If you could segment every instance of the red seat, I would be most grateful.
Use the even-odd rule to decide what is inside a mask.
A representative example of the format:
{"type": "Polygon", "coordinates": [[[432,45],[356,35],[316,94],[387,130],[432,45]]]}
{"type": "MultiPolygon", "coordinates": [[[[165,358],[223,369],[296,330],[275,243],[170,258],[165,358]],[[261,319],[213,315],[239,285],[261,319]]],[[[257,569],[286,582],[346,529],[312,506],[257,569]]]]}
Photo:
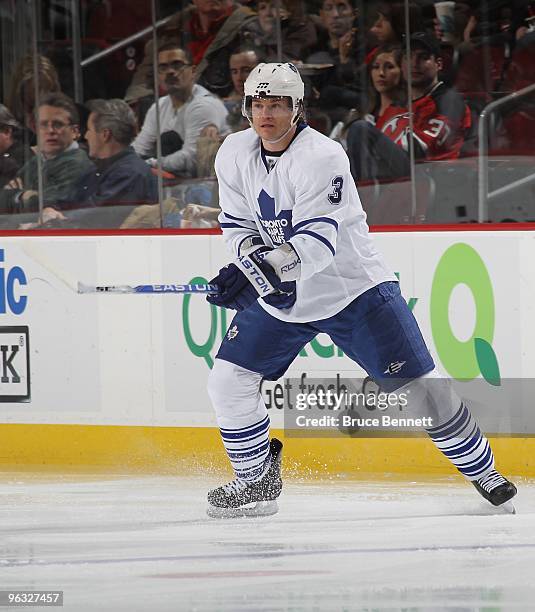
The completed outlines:
{"type": "Polygon", "coordinates": [[[535,41],[532,45],[520,46],[514,49],[511,60],[506,70],[504,76],[503,87],[504,91],[516,91],[534,83],[535,83],[535,41]]]}
{"type": "Polygon", "coordinates": [[[491,155],[533,156],[535,153],[535,107],[522,109],[511,112],[504,117],[498,134],[494,137],[495,145],[491,144],[491,155]]]}
{"type": "Polygon", "coordinates": [[[507,44],[500,44],[498,45],[486,45],[477,47],[465,54],[460,58],[458,71],[455,80],[455,87],[460,93],[472,96],[479,94],[485,94],[489,96],[499,88],[509,56],[509,48],[507,44]]]}
{"type": "Polygon", "coordinates": [[[151,3],[128,0],[113,0],[113,2],[91,2],[88,8],[87,27],[86,36],[102,38],[110,42],[117,42],[151,25],[151,3]]]}
{"type": "MultiPolygon", "coordinates": [[[[535,151],[535,92],[514,102],[503,110],[501,117],[502,123],[499,133],[495,139],[494,153],[501,154],[507,153],[513,155],[533,155],[535,151]]],[[[504,74],[503,91],[514,92],[535,83],[535,39],[532,44],[526,45],[521,44],[515,48],[511,60],[504,74]]]]}

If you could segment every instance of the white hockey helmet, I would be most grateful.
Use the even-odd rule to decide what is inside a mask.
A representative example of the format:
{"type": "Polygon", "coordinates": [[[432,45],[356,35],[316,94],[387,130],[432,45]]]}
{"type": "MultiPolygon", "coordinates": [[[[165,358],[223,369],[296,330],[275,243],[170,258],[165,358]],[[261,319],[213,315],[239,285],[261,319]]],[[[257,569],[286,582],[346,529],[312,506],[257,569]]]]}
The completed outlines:
{"type": "Polygon", "coordinates": [[[244,96],[242,104],[242,115],[252,123],[252,98],[262,98],[271,97],[275,98],[286,97],[291,100],[292,116],[291,125],[295,124],[303,112],[304,90],[304,84],[296,67],[290,63],[260,63],[250,73],[244,85],[244,96]]]}

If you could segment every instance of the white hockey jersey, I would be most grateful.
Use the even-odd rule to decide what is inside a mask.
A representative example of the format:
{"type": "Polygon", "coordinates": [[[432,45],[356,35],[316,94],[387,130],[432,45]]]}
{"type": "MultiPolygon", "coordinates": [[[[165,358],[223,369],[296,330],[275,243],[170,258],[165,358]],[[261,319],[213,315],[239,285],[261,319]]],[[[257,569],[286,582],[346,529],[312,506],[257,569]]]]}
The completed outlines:
{"type": "Polygon", "coordinates": [[[349,166],[347,155],[338,143],[307,126],[299,132],[288,148],[270,169],[270,164],[262,154],[260,140],[253,128],[227,136],[218,152],[215,165],[218,180],[221,211],[219,219],[225,239],[235,258],[239,253],[240,245],[250,236],[260,235],[266,245],[276,247],[289,241],[301,260],[301,274],[297,284],[297,298],[293,307],[283,310],[273,308],[260,299],[259,303],[272,317],[291,322],[307,322],[324,319],[336,314],[363,292],[382,282],[396,279],[375,247],[369,234],[366,219],[349,166]]]}

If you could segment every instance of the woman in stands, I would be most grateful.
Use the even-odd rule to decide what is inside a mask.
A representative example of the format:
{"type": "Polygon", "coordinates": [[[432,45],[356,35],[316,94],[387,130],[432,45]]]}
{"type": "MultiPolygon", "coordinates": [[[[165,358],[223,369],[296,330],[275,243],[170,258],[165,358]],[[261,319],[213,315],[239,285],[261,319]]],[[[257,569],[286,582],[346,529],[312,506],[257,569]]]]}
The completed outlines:
{"type": "MultiPolygon", "coordinates": [[[[403,2],[380,2],[377,6],[372,26],[368,29],[368,34],[370,41],[374,46],[371,52],[366,59],[366,63],[369,64],[378,48],[387,45],[401,45],[403,38],[406,33],[405,18],[405,8],[403,2]]],[[[416,31],[423,30],[425,26],[420,6],[410,2],[409,7],[410,27],[411,31],[416,31]]]]}
{"type": "MultiPolygon", "coordinates": [[[[11,77],[6,100],[6,104],[12,111],[18,122],[35,133],[34,117],[35,99],[34,58],[30,55],[26,55],[15,67],[11,77]]],[[[48,93],[53,93],[61,91],[57,70],[51,61],[45,56],[37,55],[37,76],[39,92],[42,96],[48,93]]]]}
{"type": "Polygon", "coordinates": [[[381,129],[387,116],[392,116],[392,111],[402,112],[406,106],[407,96],[407,88],[403,77],[401,68],[402,50],[399,46],[386,45],[379,48],[374,55],[368,67],[369,79],[369,97],[368,112],[366,119],[381,129]]]}
{"type": "Polygon", "coordinates": [[[401,69],[402,50],[399,46],[385,45],[378,48],[368,64],[368,105],[364,112],[355,112],[346,122],[348,154],[351,160],[353,176],[359,180],[376,179],[389,179],[409,175],[409,161],[407,156],[399,151],[399,147],[390,140],[390,133],[386,134],[387,138],[381,138],[384,127],[397,116],[407,114],[407,87],[401,69]]]}

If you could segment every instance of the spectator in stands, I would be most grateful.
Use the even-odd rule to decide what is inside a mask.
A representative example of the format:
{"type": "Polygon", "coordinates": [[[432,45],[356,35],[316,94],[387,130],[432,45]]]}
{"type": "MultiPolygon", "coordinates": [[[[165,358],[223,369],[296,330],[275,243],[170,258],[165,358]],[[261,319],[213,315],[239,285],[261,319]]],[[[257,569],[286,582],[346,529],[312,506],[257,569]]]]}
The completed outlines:
{"type": "Polygon", "coordinates": [[[18,170],[24,163],[24,148],[20,136],[20,125],[6,106],[0,104],[0,189],[8,183],[15,177],[18,170]]]}
{"type": "MultiPolygon", "coordinates": [[[[369,30],[371,41],[376,46],[380,46],[388,44],[393,45],[401,45],[404,36],[406,32],[405,17],[405,7],[403,2],[380,2],[376,10],[376,17],[372,25],[369,30]]],[[[424,23],[420,6],[410,2],[409,9],[410,28],[412,32],[419,31],[424,29],[424,23]]],[[[367,62],[371,59],[371,55],[369,55],[367,62]]],[[[371,50],[373,54],[376,49],[371,50]]]]}
{"type": "Polygon", "coordinates": [[[133,111],[123,100],[115,99],[110,100],[96,99],[86,104],[90,112],[87,124],[86,138],[89,145],[89,153],[95,165],[78,179],[69,194],[69,201],[57,207],[43,209],[43,219],[45,223],[55,219],[70,219],[75,225],[79,224],[84,227],[119,227],[134,206],[158,202],[157,181],[149,166],[138,156],[130,145],[134,139],[137,131],[137,122],[133,111]],[[106,206],[106,210],[94,211],[90,214],[69,214],[65,217],[61,211],[85,208],[99,208],[106,206]]]}
{"type": "MultiPolygon", "coordinates": [[[[250,124],[242,114],[242,101],[244,94],[244,84],[249,74],[255,66],[264,61],[259,51],[252,47],[246,45],[236,49],[230,58],[230,70],[234,88],[230,96],[224,100],[228,113],[225,126],[234,132],[249,128],[250,124]]],[[[227,132],[221,133],[216,125],[209,125],[201,130],[197,145],[197,177],[215,177],[214,163],[217,152],[227,132]]]]}
{"type": "MultiPolygon", "coordinates": [[[[459,94],[439,80],[438,76],[441,66],[440,47],[435,37],[423,32],[416,32],[411,37],[411,58],[403,56],[402,69],[405,79],[410,69],[412,84],[413,139],[416,160],[441,160],[458,158],[471,122],[470,111],[459,94]]],[[[370,179],[381,178],[380,167],[388,166],[388,178],[407,176],[409,172],[409,115],[407,110],[391,104],[382,112],[380,130],[363,119],[350,124],[347,136],[347,144],[353,176],[357,179],[370,179]]]]}
{"type": "Polygon", "coordinates": [[[225,106],[228,112],[227,122],[230,128],[233,132],[248,128],[250,123],[243,117],[241,110],[244,93],[244,83],[252,69],[264,60],[259,51],[252,47],[243,46],[238,48],[230,56],[229,64],[233,87],[231,94],[224,100],[225,106]]]}
{"type": "Polygon", "coordinates": [[[513,0],[512,5],[513,14],[511,28],[514,33],[514,37],[518,41],[527,36],[533,40],[535,37],[535,2],[532,0],[513,0]]]}
{"type": "MultiPolygon", "coordinates": [[[[85,152],[78,147],[77,139],[79,132],[79,119],[76,107],[71,99],[61,93],[52,93],[42,97],[38,110],[38,126],[41,147],[37,155],[41,154],[43,179],[43,201],[45,205],[61,205],[66,199],[73,182],[82,174],[92,166],[85,152]]],[[[0,193],[0,213],[8,213],[35,212],[39,209],[38,188],[38,155],[31,159],[17,172],[16,177],[5,186],[0,193]]]]}
{"type": "MultiPolygon", "coordinates": [[[[158,68],[159,78],[164,81],[170,94],[159,99],[160,127],[162,134],[162,145],[165,137],[168,141],[174,133],[177,144],[182,145],[174,152],[162,157],[162,168],[179,176],[196,176],[196,156],[197,140],[203,128],[211,124],[215,125],[222,136],[229,132],[226,123],[227,112],[222,101],[201,86],[195,83],[195,70],[188,52],[175,44],[170,43],[163,46],[158,53],[158,68]]],[[[150,165],[155,166],[156,142],[158,136],[156,122],[156,108],[155,103],[149,110],[141,130],[133,145],[138,154],[151,157],[147,160],[150,165]]]]}
{"type": "Polygon", "coordinates": [[[357,10],[349,0],[323,0],[319,13],[320,17],[320,26],[318,30],[318,40],[307,61],[315,63],[347,63],[351,57],[350,50],[355,40],[357,29],[354,22],[357,16],[357,10]]]}
{"type": "MultiPolygon", "coordinates": [[[[193,4],[176,13],[168,23],[158,31],[160,47],[169,42],[177,42],[189,54],[196,69],[198,83],[207,89],[221,96],[227,95],[232,88],[228,65],[229,56],[233,48],[239,45],[242,37],[248,26],[255,18],[254,12],[248,8],[232,3],[232,0],[192,0],[193,4]]],[[[127,102],[132,103],[153,93],[152,58],[152,40],[146,44],[144,59],[137,69],[125,97],[127,102]]]]}
{"type": "Polygon", "coordinates": [[[373,39],[378,45],[393,44],[400,44],[405,31],[404,16],[404,8],[403,3],[399,2],[394,3],[382,2],[377,7],[376,16],[372,26],[370,27],[369,32],[373,39]]]}
{"type": "MultiPolygon", "coordinates": [[[[518,15],[513,16],[509,3],[505,2],[495,1],[487,6],[476,3],[471,3],[467,8],[467,13],[466,18],[463,24],[462,37],[464,43],[473,43],[475,46],[481,43],[490,44],[509,42],[513,42],[515,35],[513,28],[513,20],[517,22],[518,15]]],[[[520,7],[516,7],[514,12],[523,13],[520,7]]],[[[457,2],[455,8],[457,12],[457,2]]]]}
{"type": "MultiPolygon", "coordinates": [[[[32,55],[26,55],[15,67],[11,77],[6,99],[6,105],[10,108],[18,122],[35,133],[35,118],[34,114],[35,100],[34,59],[32,55]]],[[[60,84],[56,69],[50,60],[39,54],[36,59],[38,70],[37,76],[38,88],[41,96],[48,93],[61,92],[60,84]]]]}
{"type": "Polygon", "coordinates": [[[256,49],[244,47],[246,48],[239,48],[231,54],[229,61],[229,65],[233,86],[233,90],[229,98],[242,100],[244,93],[244,84],[252,69],[261,62],[260,55],[256,49]]]}
{"type": "Polygon", "coordinates": [[[405,112],[407,105],[407,85],[402,73],[402,50],[399,46],[384,45],[377,50],[368,68],[369,76],[368,103],[366,119],[381,130],[386,118],[405,112]]]}
{"type": "Polygon", "coordinates": [[[365,43],[358,35],[356,20],[358,11],[351,0],[323,0],[320,11],[320,21],[318,25],[318,42],[306,59],[308,64],[332,64],[332,68],[320,72],[312,78],[312,83],[317,95],[309,101],[309,106],[317,106],[328,114],[333,123],[343,119],[349,109],[361,106],[362,94],[365,88],[366,68],[364,61],[366,56],[365,43]]]}
{"type": "Polygon", "coordinates": [[[266,62],[283,61],[289,61],[293,62],[304,59],[309,53],[311,48],[316,44],[316,29],[313,22],[307,14],[302,0],[280,0],[279,4],[281,27],[281,58],[278,57],[278,49],[276,32],[277,6],[275,0],[257,0],[256,7],[258,18],[251,23],[243,34],[243,40],[260,50],[266,62]]]}
{"type": "MultiPolygon", "coordinates": [[[[354,121],[363,120],[380,131],[386,120],[390,120],[394,116],[405,114],[407,105],[407,87],[402,74],[402,51],[400,47],[393,45],[383,45],[377,49],[368,66],[368,83],[367,106],[364,114],[354,110],[348,116],[345,127],[346,131],[354,121]]],[[[380,154],[367,155],[360,160],[361,165],[365,160],[368,166],[360,167],[359,174],[360,178],[390,178],[400,176],[404,176],[409,173],[408,159],[394,142],[388,139],[379,138],[380,154]]],[[[362,131],[367,140],[359,146],[373,146],[373,136],[377,136],[377,132],[360,123],[354,128],[362,131]]],[[[353,151],[355,146],[354,140],[355,135],[353,130],[351,138],[353,151]]]]}
{"type": "MultiPolygon", "coordinates": [[[[259,29],[259,33],[262,37],[263,41],[275,36],[275,32],[277,16],[277,9],[275,2],[262,0],[256,3],[257,18],[259,29]]],[[[290,14],[284,2],[280,0],[279,5],[279,17],[282,23],[283,22],[288,19],[290,14]]]]}

